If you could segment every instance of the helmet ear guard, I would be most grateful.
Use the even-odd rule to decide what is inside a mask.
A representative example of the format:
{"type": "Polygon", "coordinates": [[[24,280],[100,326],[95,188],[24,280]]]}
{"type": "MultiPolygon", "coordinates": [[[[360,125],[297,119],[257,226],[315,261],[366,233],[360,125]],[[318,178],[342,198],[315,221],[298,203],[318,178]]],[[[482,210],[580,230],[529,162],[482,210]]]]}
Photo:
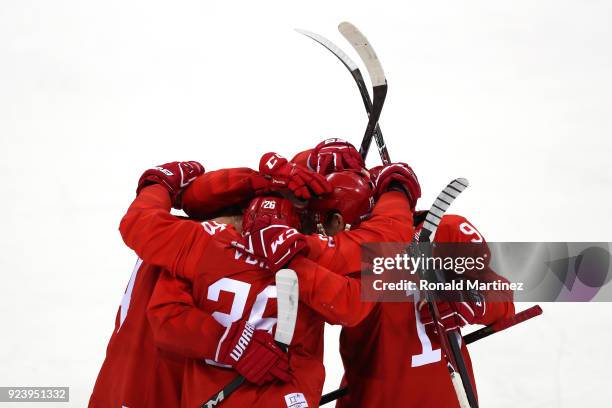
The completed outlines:
{"type": "MultiPolygon", "coordinates": [[[[336,215],[343,216],[337,210],[332,209],[325,214],[323,214],[320,212],[316,212],[313,214],[313,218],[315,225],[316,231],[320,234],[326,236],[333,235],[328,232],[328,230],[326,227],[329,223],[332,217],[336,215]]],[[[344,230],[349,230],[351,225],[345,222],[344,230]]]]}

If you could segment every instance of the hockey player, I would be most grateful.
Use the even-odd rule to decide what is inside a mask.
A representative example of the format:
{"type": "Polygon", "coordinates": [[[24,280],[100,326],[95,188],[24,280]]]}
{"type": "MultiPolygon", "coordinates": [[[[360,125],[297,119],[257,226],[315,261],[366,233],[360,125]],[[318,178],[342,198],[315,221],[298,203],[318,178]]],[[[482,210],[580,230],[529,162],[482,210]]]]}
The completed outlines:
{"type": "MultiPolygon", "coordinates": [[[[409,211],[404,211],[403,210],[402,215],[404,222],[405,225],[409,226],[411,225],[406,222],[410,222],[411,218],[409,214],[409,211]]],[[[273,160],[270,162],[275,164],[274,165],[270,167],[275,167],[277,164],[281,166],[285,164],[282,160],[279,163],[275,155],[273,155],[269,157],[273,160]]],[[[390,196],[396,195],[396,196],[395,200],[400,202],[401,204],[402,200],[407,203],[406,198],[401,199],[396,197],[403,197],[403,193],[394,193],[390,196]]],[[[409,230],[404,233],[409,236],[411,232],[409,230]]],[[[377,218],[382,218],[380,217],[373,217],[374,222],[377,218]]],[[[264,162],[269,164],[270,159],[264,162]]],[[[338,321],[342,323],[348,323],[345,321],[338,321]]],[[[406,209],[410,208],[408,207],[410,206],[406,205],[406,209]]],[[[390,228],[390,225],[387,225],[387,228],[390,228]]],[[[333,314],[333,311],[327,311],[333,314]]],[[[385,224],[389,224],[388,220],[385,224]]],[[[185,194],[185,197],[187,197],[187,194],[185,194]]],[[[386,222],[382,222],[383,225],[386,222]]],[[[376,221],[379,222],[380,224],[380,221],[376,221]]],[[[393,224],[393,222],[390,223],[393,224]]]]}
{"type": "MultiPolygon", "coordinates": [[[[373,312],[357,326],[343,329],[340,338],[340,351],[345,367],[345,375],[341,384],[349,389],[348,395],[339,399],[336,407],[394,406],[400,404],[411,407],[457,407],[458,403],[437,338],[432,329],[432,320],[427,306],[419,302],[418,293],[413,293],[414,302],[402,303],[382,302],[377,304],[373,312]],[[354,344],[362,344],[357,349],[354,344]]],[[[453,302],[442,302],[438,304],[444,325],[447,330],[464,327],[469,324],[491,324],[497,320],[511,316],[514,312],[511,294],[507,294],[506,301],[497,300],[489,302],[482,296],[479,301],[453,302]]],[[[484,242],[481,233],[465,218],[457,215],[448,215],[443,217],[433,242],[484,242]]],[[[462,351],[473,385],[475,382],[471,362],[466,346],[462,343],[462,351]]],[[[485,280],[502,279],[487,267],[478,279],[485,280]]],[[[418,216],[417,233],[422,226],[423,217],[418,216]]]]}
{"type": "MultiPolygon", "coordinates": [[[[322,339],[323,317],[334,324],[351,318],[342,316],[341,309],[349,316],[359,304],[359,289],[347,280],[303,258],[295,259],[291,265],[300,273],[301,282],[310,278],[315,283],[303,285],[304,294],[314,284],[319,290],[326,289],[337,296],[340,288],[346,295],[347,303],[322,317],[307,307],[299,307],[295,338],[290,348],[291,377],[287,376],[288,368],[286,356],[275,346],[269,333],[274,323],[275,309],[274,275],[259,262],[237,251],[231,244],[242,237],[231,225],[215,223],[197,223],[176,218],[169,214],[170,205],[179,196],[181,183],[175,178],[164,177],[167,165],[145,172],[158,178],[155,185],[140,184],[138,195],[122,221],[120,229],[125,242],[145,261],[163,266],[175,276],[165,274],[158,282],[149,307],[149,315],[158,345],[192,358],[186,364],[181,406],[196,406],[218,391],[236,376],[236,371],[246,377],[250,369],[257,387],[244,386],[223,404],[228,407],[245,406],[286,407],[290,399],[295,404],[317,406],[324,378],[322,363],[322,339]],[[209,325],[211,317],[223,326],[216,331],[209,325]],[[257,357],[248,351],[255,345],[263,351],[257,357]],[[249,357],[248,363],[242,364],[249,357]]],[[[259,246],[271,249],[272,245],[288,260],[301,251],[298,242],[288,239],[295,230],[282,224],[294,224],[295,217],[284,210],[291,208],[286,199],[267,197],[255,199],[244,217],[246,230],[269,226],[265,231],[279,234],[255,234],[259,246]],[[287,238],[279,244],[279,236],[287,238]],[[251,220],[250,213],[258,215],[251,220]]]]}
{"type": "MultiPolygon", "coordinates": [[[[359,272],[361,268],[361,245],[368,242],[410,242],[414,232],[412,212],[421,193],[418,179],[410,167],[403,163],[394,163],[386,166],[374,186],[361,157],[355,148],[349,143],[340,139],[327,139],[319,144],[313,149],[298,154],[292,161],[302,168],[307,168],[325,175],[334,193],[316,198],[310,206],[310,210],[325,209],[324,213],[320,211],[311,212],[304,221],[313,224],[313,229],[322,234],[312,235],[306,238],[309,249],[308,258],[340,274],[347,274],[359,272]],[[393,194],[386,194],[382,201],[377,199],[390,190],[393,194]],[[378,202],[374,205],[375,196],[378,202]]],[[[213,204],[216,198],[211,192],[214,187],[203,177],[199,177],[193,184],[185,195],[183,203],[186,213],[192,214],[199,208],[206,208],[213,204]]],[[[280,163],[286,163],[285,159],[274,153],[268,153],[262,157],[260,168],[265,168],[267,159],[280,163]]]]}
{"type": "MultiPolygon", "coordinates": [[[[315,215],[312,219],[321,233],[305,237],[308,245],[307,257],[322,266],[342,275],[358,274],[361,268],[361,245],[370,242],[409,242],[414,234],[412,212],[420,193],[420,186],[414,173],[408,165],[401,163],[395,163],[384,167],[384,171],[380,173],[373,190],[368,173],[365,169],[360,155],[351,144],[340,139],[327,139],[313,149],[301,153],[293,160],[300,164],[323,173],[328,172],[327,179],[334,192],[327,198],[316,199],[311,207],[315,215]],[[372,211],[374,197],[380,198],[372,211]],[[333,173],[337,169],[347,170],[333,173]]],[[[185,197],[184,206],[191,209],[208,207],[214,200],[214,195],[209,194],[212,188],[203,177],[191,185],[191,194],[185,197]]],[[[271,157],[284,162],[277,154],[268,153],[262,157],[261,166],[266,166],[264,158],[271,157]]],[[[326,302],[320,307],[328,310],[334,307],[333,302],[326,302]]]]}
{"type": "Polygon", "coordinates": [[[138,258],[116,316],[115,325],[106,350],[106,355],[93,389],[89,402],[89,408],[124,407],[153,407],[174,406],[180,397],[181,381],[183,369],[183,358],[168,352],[159,352],[155,347],[150,327],[146,317],[147,304],[162,268],[142,261],[138,258]]]}
{"type": "MultiPolygon", "coordinates": [[[[325,146],[321,154],[321,160],[313,159],[319,162],[319,166],[343,166],[349,170],[330,174],[327,178],[334,191],[328,200],[324,197],[315,201],[315,207],[326,207],[327,211],[319,213],[313,220],[318,230],[327,234],[316,234],[304,237],[308,247],[306,256],[321,266],[341,275],[358,274],[361,268],[361,245],[370,242],[410,242],[413,234],[412,208],[420,195],[420,188],[416,177],[408,165],[397,163],[385,167],[385,171],[379,179],[374,192],[366,171],[361,166],[360,156],[353,146],[345,142],[341,142],[337,149],[326,140],[319,146],[325,146]],[[380,198],[372,211],[373,194],[380,198]],[[360,169],[354,171],[351,166],[360,169]]],[[[190,197],[185,196],[184,205],[190,208],[206,207],[210,204],[201,197],[214,201],[212,195],[206,194],[212,189],[202,179],[194,181],[190,197]]],[[[324,299],[317,297],[310,302],[311,307],[321,313],[333,311],[337,306],[331,298],[324,299]]],[[[365,307],[355,309],[354,319],[361,320],[369,310],[365,307]]],[[[250,255],[265,257],[265,254],[257,254],[250,251],[250,255]]],[[[268,154],[269,157],[280,157],[274,154],[268,154]]],[[[350,322],[339,322],[346,325],[350,322]]]]}
{"type": "MultiPolygon", "coordinates": [[[[146,316],[146,310],[154,288],[162,271],[161,267],[138,259],[116,316],[115,326],[107,347],[106,356],[99,373],[89,403],[89,407],[170,407],[179,405],[184,365],[184,357],[156,348],[150,326],[146,316]]],[[[215,218],[208,223],[235,223],[235,217],[219,216],[221,212],[232,214],[238,212],[234,205],[243,200],[247,200],[255,194],[268,192],[282,188],[293,192],[296,196],[307,198],[312,194],[321,194],[329,189],[321,177],[287,165],[262,174],[247,168],[228,169],[211,172],[205,175],[206,185],[212,186],[213,190],[199,189],[200,194],[215,196],[214,203],[207,207],[194,209],[192,215],[201,219],[215,218]]],[[[185,178],[180,182],[186,184],[204,171],[200,165],[184,164],[176,174],[180,174],[185,178]]],[[[191,193],[188,188],[184,194],[188,197],[191,193]]],[[[210,325],[219,325],[215,320],[210,325]]],[[[240,212],[239,223],[242,217],[240,212]]]]}
{"type": "MultiPolygon", "coordinates": [[[[414,302],[404,303],[383,302],[376,304],[373,311],[357,326],[343,328],[340,339],[340,349],[345,368],[345,376],[342,382],[343,386],[348,386],[349,394],[337,402],[338,407],[404,406],[415,407],[454,407],[458,404],[440,348],[432,329],[432,320],[427,306],[418,299],[419,293],[413,293],[414,302]]],[[[477,301],[455,302],[440,302],[438,305],[446,331],[470,324],[488,324],[515,314],[511,293],[495,293],[495,299],[487,300],[487,294],[481,294],[477,301]]],[[[327,139],[311,150],[300,153],[293,160],[327,176],[350,168],[362,171],[363,164],[357,151],[348,143],[339,139],[327,139]]],[[[457,215],[448,215],[443,217],[434,239],[435,242],[482,243],[486,252],[486,245],[480,232],[465,218],[457,215]]],[[[328,235],[335,235],[346,228],[346,220],[339,204],[347,201],[340,191],[334,190],[333,194],[313,203],[316,218],[330,217],[323,231],[328,235]]],[[[375,184],[384,183],[385,167],[378,167],[370,172],[375,184]]],[[[478,278],[483,281],[503,279],[487,267],[478,278]]],[[[463,343],[462,352],[473,384],[475,384],[469,353],[463,343]]],[[[415,218],[415,238],[422,227],[426,212],[420,212],[415,218]]],[[[379,243],[393,241],[380,239],[379,243]]]]}
{"type": "MultiPolygon", "coordinates": [[[[385,303],[376,306],[368,318],[356,327],[344,329],[341,336],[341,352],[346,368],[346,378],[353,391],[339,402],[339,406],[364,406],[408,404],[412,406],[456,406],[456,399],[435,338],[429,334],[417,316],[415,303],[385,303]],[[410,353],[407,363],[397,357],[397,352],[407,353],[408,349],[410,353]],[[354,346],[366,344],[366,349],[354,346]],[[387,350],[398,350],[391,353],[387,350]]],[[[336,254],[326,259],[337,259],[336,264],[327,264],[332,270],[347,273],[358,271],[360,257],[356,256],[355,245],[336,245],[345,231],[353,216],[341,206],[354,201],[344,196],[334,200],[333,196],[314,204],[319,211],[319,228],[329,235],[341,235],[321,239],[318,244],[328,242],[317,249],[316,240],[310,255],[316,258],[316,254],[336,254]],[[337,256],[344,253],[348,256],[337,256]]],[[[322,173],[332,173],[339,169],[353,169],[363,173],[363,165],[355,149],[346,142],[336,139],[321,142],[315,149],[300,153],[294,160],[322,173]]],[[[440,305],[442,311],[448,312],[445,321],[449,328],[468,323],[487,324],[512,314],[514,309],[509,296],[506,302],[488,302],[485,308],[478,308],[476,304],[455,311],[454,304],[440,305]]],[[[445,216],[435,237],[437,242],[470,242],[480,236],[476,229],[464,218],[457,216],[445,216]]],[[[424,323],[428,323],[427,308],[420,307],[424,323]]],[[[463,352],[471,374],[471,364],[464,345],[463,352]]],[[[379,236],[374,241],[403,241],[379,236]]],[[[317,260],[326,266],[325,256],[317,260]]],[[[357,245],[366,241],[352,242],[357,245]]],[[[490,271],[491,277],[499,278],[490,271]]],[[[391,233],[402,229],[394,228],[391,233]]],[[[343,189],[348,193],[351,189],[343,189]]]]}

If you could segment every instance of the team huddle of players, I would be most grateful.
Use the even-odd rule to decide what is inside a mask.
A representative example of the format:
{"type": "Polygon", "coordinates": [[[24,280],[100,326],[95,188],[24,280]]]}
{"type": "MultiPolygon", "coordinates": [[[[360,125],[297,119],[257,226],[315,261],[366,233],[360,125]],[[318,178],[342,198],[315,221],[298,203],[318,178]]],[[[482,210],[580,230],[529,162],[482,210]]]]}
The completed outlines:
{"type": "MultiPolygon", "coordinates": [[[[121,236],[139,257],[127,287],[90,401],[89,407],[198,407],[240,374],[247,382],[219,404],[228,407],[268,407],[299,408],[319,406],[324,381],[323,344],[325,323],[342,325],[340,351],[345,371],[342,383],[350,391],[336,402],[337,407],[454,407],[458,405],[427,308],[414,292],[414,303],[362,302],[360,296],[361,245],[370,242],[410,242],[421,227],[424,215],[414,209],[421,193],[417,177],[406,163],[395,163],[368,169],[352,144],[338,139],[328,139],[288,161],[274,152],[262,155],[258,172],[245,167],[207,172],[198,162],[173,162],[145,171],[138,183],[137,195],[120,224],[121,236]],[[286,267],[295,271],[299,280],[299,303],[295,332],[287,354],[275,344],[276,302],[275,272],[286,267]],[[170,208],[183,209],[189,218],[173,216],[170,208]]],[[[515,313],[512,300],[487,302],[486,296],[480,301],[438,302],[443,325],[449,330],[469,324],[490,324],[515,313]]],[[[434,239],[439,242],[484,242],[480,232],[461,216],[444,216],[434,239]]],[[[461,346],[473,384],[474,379],[467,349],[461,346]]],[[[495,276],[492,270],[484,269],[482,279],[495,276]]]]}

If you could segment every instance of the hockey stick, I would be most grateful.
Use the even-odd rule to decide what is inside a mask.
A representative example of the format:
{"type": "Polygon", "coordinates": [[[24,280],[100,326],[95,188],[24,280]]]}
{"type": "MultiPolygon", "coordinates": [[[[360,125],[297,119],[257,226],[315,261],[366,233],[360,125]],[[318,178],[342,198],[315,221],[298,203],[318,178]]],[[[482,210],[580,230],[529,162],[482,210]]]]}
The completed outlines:
{"type": "MultiPolygon", "coordinates": [[[[282,350],[287,352],[289,344],[291,343],[295,328],[297,316],[299,296],[299,292],[298,279],[295,271],[288,269],[282,269],[277,272],[275,277],[277,292],[277,322],[275,336],[275,341],[282,350]]],[[[235,378],[218,392],[201,405],[201,408],[213,408],[225,400],[244,383],[245,378],[240,375],[235,378]]]]}
{"type": "MultiPolygon", "coordinates": [[[[349,71],[355,82],[359,90],[364,106],[369,118],[372,111],[372,103],[369,92],[362,74],[358,66],[348,55],[332,42],[326,38],[318,34],[306,30],[296,29],[297,32],[310,38],[320,44],[336,56],[349,71]]],[[[377,123],[375,129],[374,138],[377,144],[380,156],[383,164],[387,164],[391,162],[389,154],[383,138],[379,123],[377,123]]],[[[360,153],[365,161],[371,144],[372,137],[368,139],[364,139],[361,144],[360,153]]],[[[370,44],[366,45],[371,48],[370,44]]]]}
{"type": "MultiPolygon", "coordinates": [[[[372,85],[372,105],[367,126],[363,138],[360,150],[362,157],[366,157],[379,120],[386,97],[387,91],[387,83],[383,68],[374,50],[370,45],[367,39],[355,26],[348,22],[339,23],[338,29],[340,32],[356,51],[364,63],[368,71],[372,85]]],[[[388,151],[385,156],[386,147],[381,139],[382,144],[378,146],[383,160],[389,160],[388,151]]]]}
{"type": "Polygon", "coordinates": [[[538,316],[543,313],[541,306],[537,305],[520,312],[509,318],[501,320],[478,330],[468,334],[463,338],[466,344],[470,344],[478,340],[482,339],[499,332],[538,316]]]}
{"type": "MultiPolygon", "coordinates": [[[[466,335],[463,339],[466,344],[470,344],[494,334],[505,330],[542,314],[541,306],[537,305],[516,314],[510,318],[504,319],[466,335]]],[[[328,403],[347,395],[349,391],[347,387],[343,387],[322,396],[320,402],[320,406],[328,403]]]]}
{"type": "Polygon", "coordinates": [[[345,396],[349,393],[349,391],[348,387],[342,387],[333,391],[323,395],[320,400],[319,405],[323,405],[345,396]]]}
{"type": "MultiPolygon", "coordinates": [[[[459,342],[460,332],[456,330],[446,331],[442,324],[434,293],[430,291],[425,291],[425,297],[432,316],[433,321],[436,326],[441,348],[447,361],[447,366],[458,401],[461,408],[477,408],[478,406],[473,385],[469,376],[461,351],[459,342]]],[[[431,242],[445,212],[458,195],[470,185],[466,179],[459,178],[452,181],[437,197],[428,213],[418,238],[419,243],[431,242]]],[[[427,279],[424,269],[420,268],[418,272],[421,279],[427,279]]],[[[442,280],[433,273],[430,278],[435,284],[442,280]]]]}

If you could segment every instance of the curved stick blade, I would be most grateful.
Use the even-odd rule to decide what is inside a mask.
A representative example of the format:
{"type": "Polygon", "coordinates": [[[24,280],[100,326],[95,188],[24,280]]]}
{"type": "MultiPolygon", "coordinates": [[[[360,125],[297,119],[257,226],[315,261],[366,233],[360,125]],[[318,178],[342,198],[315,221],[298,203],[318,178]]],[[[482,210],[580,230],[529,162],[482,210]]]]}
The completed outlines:
{"type": "Polygon", "coordinates": [[[332,42],[326,38],[320,35],[310,31],[302,29],[295,29],[295,31],[303,35],[308,37],[317,42],[334,54],[350,71],[358,70],[357,64],[343,51],[336,45],[332,42]]]}
{"type": "Polygon", "coordinates": [[[381,86],[386,84],[386,78],[381,64],[373,48],[369,46],[369,42],[365,36],[352,24],[348,22],[343,22],[339,24],[338,29],[340,32],[355,49],[366,66],[372,82],[373,87],[381,86]]]}
{"type": "Polygon", "coordinates": [[[418,238],[418,242],[424,242],[428,240],[432,241],[442,217],[452,203],[469,185],[468,179],[462,178],[457,178],[450,182],[437,197],[429,210],[418,238]]]}

